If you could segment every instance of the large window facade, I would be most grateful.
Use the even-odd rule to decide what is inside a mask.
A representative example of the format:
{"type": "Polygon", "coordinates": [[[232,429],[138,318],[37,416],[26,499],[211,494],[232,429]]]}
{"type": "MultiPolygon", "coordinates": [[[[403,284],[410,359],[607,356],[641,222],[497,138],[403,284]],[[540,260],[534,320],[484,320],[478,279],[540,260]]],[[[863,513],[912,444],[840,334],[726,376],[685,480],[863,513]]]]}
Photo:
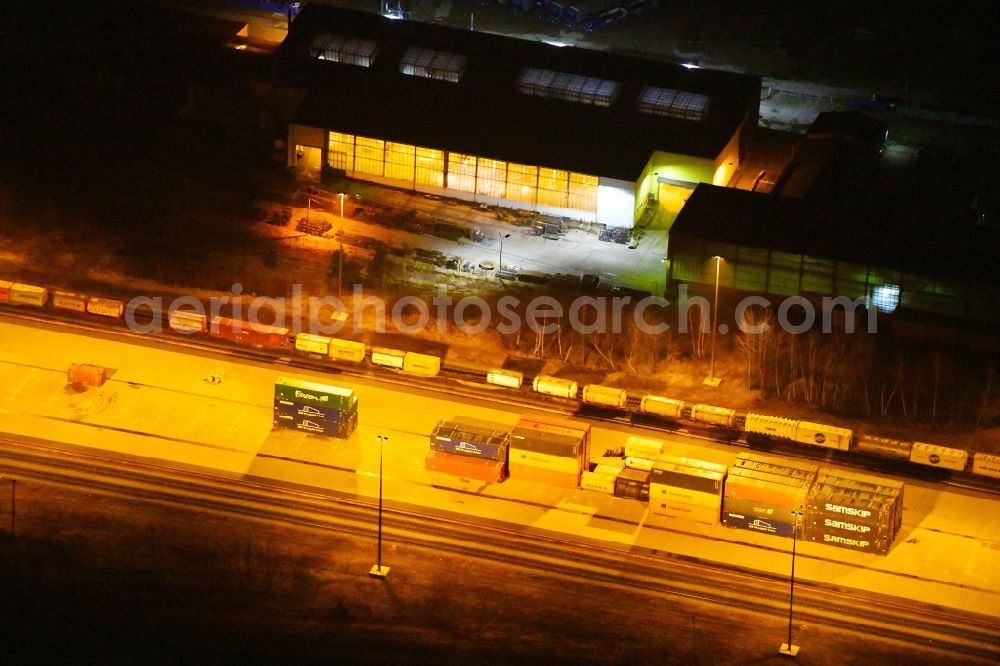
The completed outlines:
{"type": "Polygon", "coordinates": [[[561,209],[572,209],[592,213],[597,213],[598,177],[577,173],[492,159],[335,132],[329,132],[327,162],[330,168],[346,171],[356,177],[371,176],[499,199],[561,209]]]}

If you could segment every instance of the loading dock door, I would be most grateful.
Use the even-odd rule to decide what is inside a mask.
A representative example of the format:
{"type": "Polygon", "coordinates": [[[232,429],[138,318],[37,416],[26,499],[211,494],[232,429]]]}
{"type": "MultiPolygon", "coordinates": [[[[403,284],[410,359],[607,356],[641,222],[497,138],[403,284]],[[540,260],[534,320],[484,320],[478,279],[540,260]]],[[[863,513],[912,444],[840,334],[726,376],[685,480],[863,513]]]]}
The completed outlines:
{"type": "Polygon", "coordinates": [[[693,188],[674,184],[660,182],[658,196],[661,209],[663,212],[675,214],[679,213],[684,204],[693,192],[693,188]]]}

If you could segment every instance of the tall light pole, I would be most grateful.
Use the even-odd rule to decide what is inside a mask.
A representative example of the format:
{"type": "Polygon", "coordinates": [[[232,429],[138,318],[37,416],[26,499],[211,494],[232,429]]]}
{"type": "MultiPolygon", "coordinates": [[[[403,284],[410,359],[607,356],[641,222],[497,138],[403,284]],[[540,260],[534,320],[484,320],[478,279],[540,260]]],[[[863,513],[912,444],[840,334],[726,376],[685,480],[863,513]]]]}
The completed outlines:
{"type": "Polygon", "coordinates": [[[382,565],[382,513],[383,483],[382,479],[383,463],[383,444],[389,440],[388,436],[377,435],[377,439],[379,443],[379,488],[378,511],[378,526],[377,549],[377,564],[370,570],[369,575],[373,577],[382,578],[386,578],[389,572],[390,567],[382,565]]]}
{"type": "Polygon", "coordinates": [[[509,238],[511,234],[510,233],[504,234],[502,232],[498,232],[498,236],[500,240],[499,263],[497,269],[497,275],[498,279],[502,279],[501,274],[503,268],[502,257],[503,243],[504,239],[509,238]]]}
{"type": "Polygon", "coordinates": [[[790,583],[790,594],[789,613],[788,636],[787,643],[784,643],[779,650],[779,654],[792,657],[796,657],[799,651],[799,646],[792,644],[792,624],[794,593],[794,580],[797,534],[799,527],[799,518],[802,513],[801,505],[798,511],[792,511],[793,521],[793,538],[792,559],[790,583]]]}
{"type": "Polygon", "coordinates": [[[338,260],[338,298],[342,298],[343,274],[343,231],[345,218],[344,217],[344,200],[347,195],[344,193],[339,193],[337,195],[340,199],[340,231],[339,235],[340,241],[338,260]]]}
{"type": "Polygon", "coordinates": [[[712,315],[712,328],[710,374],[704,381],[703,384],[714,387],[716,387],[721,383],[721,379],[717,378],[714,371],[715,367],[715,351],[717,331],[719,283],[720,279],[720,269],[722,257],[717,255],[713,258],[716,260],[715,284],[714,301],[712,315]]]}

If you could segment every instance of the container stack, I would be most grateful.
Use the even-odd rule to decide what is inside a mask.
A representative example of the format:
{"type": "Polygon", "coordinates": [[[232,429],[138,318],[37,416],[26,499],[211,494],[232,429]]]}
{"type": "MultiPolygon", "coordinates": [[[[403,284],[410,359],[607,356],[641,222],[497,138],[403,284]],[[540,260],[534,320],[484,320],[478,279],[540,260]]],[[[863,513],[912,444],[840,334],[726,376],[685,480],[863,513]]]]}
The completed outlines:
{"type": "Polygon", "coordinates": [[[569,488],[580,487],[582,473],[589,465],[590,425],[585,423],[543,416],[532,417],[522,417],[512,432],[509,456],[509,472],[512,479],[531,481],[569,488]]]}
{"type": "Polygon", "coordinates": [[[357,427],[359,401],[353,389],[346,388],[306,381],[279,377],[274,385],[274,426],[340,438],[348,438],[357,427]]]}
{"type": "Polygon", "coordinates": [[[723,489],[728,470],[723,464],[676,456],[660,456],[653,465],[650,488],[650,511],[655,514],[715,525],[719,522],[723,499],[723,489]]]}
{"type": "Polygon", "coordinates": [[[507,460],[511,433],[487,424],[473,423],[462,420],[449,421],[439,421],[430,436],[430,450],[425,459],[425,469],[461,478],[493,483],[503,481],[507,475],[507,460]]]}
{"type": "Polygon", "coordinates": [[[902,525],[903,482],[883,479],[853,472],[822,468],[809,494],[805,512],[804,537],[809,540],[868,553],[887,554],[902,525]]]}
{"type": "Polygon", "coordinates": [[[648,501],[650,493],[650,472],[636,469],[626,468],[619,475],[616,480],[615,489],[615,496],[625,498],[638,500],[644,502],[648,501]]]}
{"type": "Polygon", "coordinates": [[[625,445],[625,466],[629,468],[647,472],[652,470],[654,461],[661,455],[664,445],[663,441],[635,436],[629,436],[625,445]]]}
{"type": "Polygon", "coordinates": [[[817,466],[795,461],[768,458],[754,454],[741,453],[730,470],[726,482],[721,517],[722,524],[732,527],[791,538],[798,522],[794,513],[802,511],[806,504],[808,493],[817,475],[817,466]]]}
{"type": "Polygon", "coordinates": [[[618,457],[603,457],[588,465],[589,469],[582,473],[580,487],[584,489],[593,490],[611,495],[615,495],[616,480],[625,467],[625,459],[618,457]]]}

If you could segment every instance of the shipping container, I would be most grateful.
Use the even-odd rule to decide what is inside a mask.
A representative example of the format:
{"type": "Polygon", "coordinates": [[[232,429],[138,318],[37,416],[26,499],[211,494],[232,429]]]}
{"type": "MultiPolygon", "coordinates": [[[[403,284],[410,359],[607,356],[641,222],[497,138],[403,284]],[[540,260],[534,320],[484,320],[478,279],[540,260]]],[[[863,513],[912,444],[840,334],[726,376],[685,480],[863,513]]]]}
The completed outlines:
{"type": "Polygon", "coordinates": [[[88,364],[71,364],[68,369],[67,374],[67,379],[68,383],[88,386],[101,387],[105,382],[107,377],[106,368],[101,367],[88,364]]]}
{"type": "Polygon", "coordinates": [[[404,356],[402,368],[404,372],[424,376],[435,376],[440,373],[441,365],[441,360],[439,357],[411,352],[406,352],[404,356]]]}
{"type": "Polygon", "coordinates": [[[866,523],[842,516],[832,515],[825,515],[807,512],[804,523],[805,534],[815,533],[832,534],[863,539],[874,539],[891,542],[896,536],[894,525],[891,521],[877,523],[866,523]]]}
{"type": "Polygon", "coordinates": [[[818,465],[792,459],[779,458],[750,453],[739,453],[733,467],[754,469],[796,478],[814,478],[818,470],[818,465]]]}
{"type": "Polygon", "coordinates": [[[357,426],[357,414],[355,411],[348,420],[321,422],[310,417],[291,415],[275,414],[273,421],[274,427],[290,428],[305,432],[339,438],[347,438],[353,433],[357,426]]]}
{"type": "Polygon", "coordinates": [[[728,428],[734,425],[736,413],[733,409],[702,404],[696,404],[691,407],[690,418],[695,421],[724,427],[728,428]]]}
{"type": "Polygon", "coordinates": [[[864,453],[884,457],[904,459],[909,459],[912,446],[912,442],[861,434],[856,437],[856,448],[859,453],[864,453]]]}
{"type": "Polygon", "coordinates": [[[533,390],[539,393],[572,399],[576,398],[578,390],[578,385],[576,381],[548,376],[538,375],[533,381],[533,390]]]}
{"type": "Polygon", "coordinates": [[[519,372],[500,369],[492,369],[487,374],[486,378],[488,383],[496,385],[503,386],[510,388],[519,389],[523,382],[523,374],[519,372]]]}
{"type": "Polygon", "coordinates": [[[546,454],[511,446],[508,453],[509,461],[524,465],[530,465],[558,472],[573,474],[579,474],[583,468],[581,458],[574,456],[570,457],[546,454]]]}
{"type": "Polygon", "coordinates": [[[659,455],[656,460],[667,465],[677,465],[683,467],[693,468],[717,473],[724,477],[728,472],[730,467],[725,464],[713,462],[690,457],[670,455],[659,455]]]}
{"type": "Polygon", "coordinates": [[[42,307],[47,303],[48,291],[46,288],[37,286],[18,283],[12,283],[9,288],[9,302],[12,304],[20,304],[42,307]]]}
{"type": "MultiPolygon", "coordinates": [[[[624,468],[624,464],[620,466],[615,466],[604,464],[598,464],[593,466],[592,471],[596,473],[614,476],[619,475],[624,468]]],[[[623,459],[621,459],[623,464],[624,463],[623,459]]]]}
{"type": "Polygon", "coordinates": [[[14,284],[12,281],[4,280],[0,280],[0,303],[10,303],[10,287],[14,284]]]}
{"type": "Polygon", "coordinates": [[[735,499],[744,499],[786,508],[795,509],[806,504],[807,488],[777,483],[773,481],[730,474],[725,484],[725,497],[735,499]]]}
{"type": "Polygon", "coordinates": [[[805,539],[815,542],[861,552],[886,555],[891,547],[892,541],[887,539],[881,540],[873,536],[835,533],[828,531],[822,525],[806,525],[803,531],[805,539]]]}
{"type": "Polygon", "coordinates": [[[52,305],[54,308],[81,313],[85,313],[87,308],[87,296],[59,291],[55,291],[52,296],[52,305]]]}
{"type": "Polygon", "coordinates": [[[583,489],[592,490],[612,495],[614,494],[616,482],[616,475],[608,474],[604,474],[596,472],[584,471],[581,476],[580,487],[583,489]]]}
{"type": "Polygon", "coordinates": [[[371,353],[371,364],[398,369],[402,369],[406,352],[388,348],[374,347],[371,353]]]}
{"type": "Polygon", "coordinates": [[[673,486],[657,483],[655,479],[651,479],[650,488],[650,501],[660,501],[677,502],[696,506],[714,508],[717,514],[722,504],[722,493],[705,493],[678,486],[673,486]]]}
{"type": "Polygon", "coordinates": [[[463,479],[494,483],[502,482],[506,477],[507,471],[504,462],[489,459],[451,454],[439,451],[431,451],[425,457],[425,470],[445,474],[463,479]]]}
{"type": "Polygon", "coordinates": [[[659,498],[651,493],[650,498],[650,512],[661,516],[692,521],[712,525],[720,524],[720,508],[718,504],[712,507],[693,505],[670,499],[659,498]]]}
{"type": "Polygon", "coordinates": [[[553,455],[576,456],[584,463],[588,463],[590,456],[590,424],[552,417],[533,416],[521,418],[511,434],[511,444],[520,448],[553,455]]]}
{"type": "Polygon", "coordinates": [[[329,358],[334,361],[341,361],[355,363],[359,363],[363,361],[367,353],[365,345],[360,342],[333,338],[330,340],[329,349],[329,358]]]}
{"type": "Polygon", "coordinates": [[[597,465],[605,467],[620,469],[625,467],[623,458],[616,456],[602,456],[592,461],[597,465]]]}
{"type": "Polygon", "coordinates": [[[652,470],[651,482],[667,486],[673,486],[711,495],[721,496],[724,480],[726,476],[725,471],[696,467],[682,464],[665,459],[655,461],[652,470]]]}
{"type": "Polygon", "coordinates": [[[357,409],[343,410],[332,408],[320,408],[305,404],[292,402],[276,396],[274,400],[274,412],[279,415],[286,416],[300,416],[321,423],[332,422],[345,422],[357,415],[357,409]]]}
{"type": "Polygon", "coordinates": [[[650,473],[626,468],[616,477],[615,496],[648,501],[649,497],[649,485],[650,473]]]}
{"type": "Polygon", "coordinates": [[[346,411],[356,411],[358,404],[358,397],[353,389],[290,378],[280,377],[275,381],[274,394],[276,398],[283,398],[292,402],[311,405],[316,407],[346,411]]]}
{"type": "Polygon", "coordinates": [[[833,449],[848,451],[850,447],[853,434],[851,430],[834,426],[803,421],[799,421],[796,427],[796,433],[792,440],[807,445],[821,446],[833,449]]]}
{"type": "Polygon", "coordinates": [[[653,395],[645,395],[640,402],[640,412],[661,417],[673,419],[679,419],[685,406],[684,401],[653,395]]]}
{"type": "Polygon", "coordinates": [[[635,435],[627,437],[625,445],[625,457],[633,457],[654,459],[661,455],[664,447],[664,442],[659,440],[641,437],[635,435]]]}
{"type": "Polygon", "coordinates": [[[207,319],[206,315],[196,312],[181,310],[174,310],[168,313],[168,324],[170,328],[176,332],[184,334],[204,334],[207,330],[207,319]]]}
{"type": "Polygon", "coordinates": [[[583,388],[582,397],[582,401],[588,404],[613,408],[618,409],[623,409],[627,402],[627,396],[626,391],[622,389],[598,385],[587,385],[583,388]]]}
{"type": "Polygon", "coordinates": [[[329,337],[322,336],[305,333],[300,333],[295,336],[295,349],[299,351],[327,355],[329,351],[330,339],[329,337]]]}
{"type": "Polygon", "coordinates": [[[216,316],[211,321],[209,332],[211,336],[243,344],[275,349],[283,348],[288,344],[289,332],[287,328],[256,324],[224,317],[216,316]]]}
{"type": "Polygon", "coordinates": [[[451,421],[439,421],[430,436],[430,445],[432,449],[445,452],[502,461],[507,461],[510,438],[510,433],[501,430],[451,421]]]}
{"type": "Polygon", "coordinates": [[[524,465],[511,461],[508,466],[510,479],[539,483],[566,488],[578,488],[581,474],[572,474],[561,472],[557,472],[531,465],[524,465]]]}
{"type": "Polygon", "coordinates": [[[647,472],[651,471],[654,461],[649,459],[630,456],[626,456],[625,461],[625,467],[647,472]]]}
{"type": "Polygon", "coordinates": [[[115,319],[120,319],[124,312],[124,303],[120,301],[111,299],[92,297],[87,302],[87,313],[115,319]]]}
{"type": "Polygon", "coordinates": [[[981,453],[975,453],[973,459],[972,472],[978,475],[986,476],[996,478],[1000,478],[1000,456],[981,453]]]}
{"type": "Polygon", "coordinates": [[[816,484],[828,484],[846,488],[852,488],[875,492],[886,495],[895,495],[901,493],[905,484],[901,481],[861,473],[849,470],[825,467],[821,467],[818,471],[816,478],[816,484]]]}
{"type": "Polygon", "coordinates": [[[910,461],[915,463],[949,469],[959,471],[963,471],[967,463],[968,455],[966,451],[920,442],[914,442],[911,452],[910,461]]]}
{"type": "Polygon", "coordinates": [[[737,499],[726,497],[722,504],[722,511],[759,518],[766,520],[792,524],[796,521],[795,514],[799,514],[799,520],[802,520],[805,513],[805,507],[793,509],[765,504],[751,500],[737,499]]]}
{"type": "Polygon", "coordinates": [[[745,415],[745,429],[747,433],[759,434],[771,437],[793,440],[795,436],[798,421],[782,417],[773,416],[751,413],[745,415]]]}
{"type": "MultiPolygon", "coordinates": [[[[721,515],[721,523],[726,526],[766,534],[791,538],[793,534],[793,523],[766,519],[744,514],[729,512],[723,508],[721,515]]],[[[801,523],[797,534],[801,537],[802,532],[801,523]]]]}

